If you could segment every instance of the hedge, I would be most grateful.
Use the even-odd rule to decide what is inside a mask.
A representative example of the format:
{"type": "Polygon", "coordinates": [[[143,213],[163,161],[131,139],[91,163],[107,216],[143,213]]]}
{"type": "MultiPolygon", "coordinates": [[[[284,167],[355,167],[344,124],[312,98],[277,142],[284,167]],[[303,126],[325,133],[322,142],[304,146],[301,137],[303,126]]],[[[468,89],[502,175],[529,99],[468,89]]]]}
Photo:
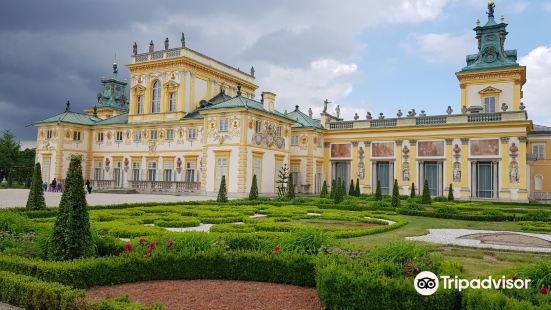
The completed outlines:
{"type": "Polygon", "coordinates": [[[80,309],[84,304],[83,298],[85,294],[84,290],[79,290],[57,283],[43,281],[30,276],[17,274],[10,272],[0,271],[0,301],[13,305],[15,305],[29,309],[80,309]]]}
{"type": "Polygon", "coordinates": [[[147,256],[141,253],[129,253],[119,256],[84,259],[62,262],[34,260],[21,257],[5,256],[0,256],[0,270],[10,271],[35,277],[41,280],[49,282],[57,282],[79,288],[86,288],[105,285],[153,280],[214,279],[243,280],[290,284],[309,287],[315,286],[315,275],[313,257],[299,253],[265,253],[257,251],[223,251],[215,249],[202,252],[193,252],[189,251],[175,253],[165,252],[160,255],[147,256]]]}
{"type": "Polygon", "coordinates": [[[471,290],[473,289],[463,292],[462,305],[463,309],[468,310],[521,310],[551,309],[551,306],[547,305],[534,306],[533,304],[528,301],[522,301],[507,296],[496,290],[471,290]]]}

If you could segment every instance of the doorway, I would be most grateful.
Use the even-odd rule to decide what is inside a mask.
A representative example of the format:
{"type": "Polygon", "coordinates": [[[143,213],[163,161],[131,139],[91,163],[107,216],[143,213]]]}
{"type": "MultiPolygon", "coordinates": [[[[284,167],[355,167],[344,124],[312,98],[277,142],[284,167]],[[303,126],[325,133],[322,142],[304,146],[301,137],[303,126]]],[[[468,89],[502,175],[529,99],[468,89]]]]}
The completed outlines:
{"type": "Polygon", "coordinates": [[[393,165],[389,162],[376,162],[375,167],[375,183],[373,187],[376,191],[377,183],[379,183],[382,195],[389,195],[390,193],[391,182],[393,173],[393,165]]]}
{"type": "Polygon", "coordinates": [[[473,172],[472,179],[472,196],[478,198],[498,198],[497,192],[498,184],[498,162],[482,161],[479,162],[473,162],[471,167],[473,172]]]}
{"type": "Polygon", "coordinates": [[[417,187],[422,190],[424,185],[425,179],[428,183],[429,191],[431,196],[441,196],[443,193],[443,175],[442,162],[434,161],[424,161],[420,163],[420,171],[421,173],[419,182],[420,186],[417,187]]]}
{"type": "Polygon", "coordinates": [[[344,181],[345,186],[347,186],[350,182],[350,161],[336,161],[332,163],[332,175],[334,180],[338,180],[339,178],[344,181]]]}

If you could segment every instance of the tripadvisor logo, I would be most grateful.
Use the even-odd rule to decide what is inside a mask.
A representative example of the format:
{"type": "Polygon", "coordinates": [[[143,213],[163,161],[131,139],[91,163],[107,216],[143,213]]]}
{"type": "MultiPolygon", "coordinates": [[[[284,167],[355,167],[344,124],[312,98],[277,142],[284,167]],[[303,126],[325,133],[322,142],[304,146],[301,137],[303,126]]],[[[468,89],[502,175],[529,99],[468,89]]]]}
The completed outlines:
{"type": "Polygon", "coordinates": [[[500,278],[495,279],[491,276],[483,279],[462,279],[457,276],[453,277],[449,276],[442,276],[438,277],[433,273],[429,271],[425,271],[418,273],[414,280],[414,288],[420,295],[429,296],[435,293],[441,285],[443,289],[454,289],[460,291],[470,288],[471,289],[527,289],[531,280],[516,278],[508,279],[504,276],[500,278]]]}

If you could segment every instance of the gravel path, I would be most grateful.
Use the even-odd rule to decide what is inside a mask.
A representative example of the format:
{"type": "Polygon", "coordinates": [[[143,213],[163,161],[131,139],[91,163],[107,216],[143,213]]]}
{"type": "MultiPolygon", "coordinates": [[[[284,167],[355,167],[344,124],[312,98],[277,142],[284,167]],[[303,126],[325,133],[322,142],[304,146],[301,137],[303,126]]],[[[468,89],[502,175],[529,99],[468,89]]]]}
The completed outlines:
{"type": "Polygon", "coordinates": [[[167,310],[177,309],[212,310],[232,309],[245,310],[249,309],[280,310],[288,309],[299,310],[322,310],[315,288],[306,288],[290,285],[258,282],[236,281],[208,280],[172,281],[150,281],[92,288],[87,291],[87,299],[99,299],[116,297],[122,295],[128,295],[130,300],[148,305],[158,302],[164,305],[167,310]]]}
{"type": "Polygon", "coordinates": [[[537,246],[542,242],[533,242],[533,245],[513,245],[518,242],[513,236],[520,236],[516,239],[538,238],[541,241],[546,241],[551,242],[551,235],[547,234],[540,234],[519,232],[505,231],[479,230],[459,229],[429,229],[429,234],[422,236],[406,237],[407,240],[420,241],[439,244],[465,246],[465,247],[488,248],[502,250],[509,250],[525,252],[530,252],[551,253],[551,247],[547,247],[537,246]],[[504,239],[509,241],[500,240],[499,244],[486,242],[482,240],[477,240],[475,236],[470,235],[484,234],[497,237],[493,239],[504,239]]]}
{"type": "MultiPolygon", "coordinates": [[[[128,203],[153,202],[173,202],[199,200],[211,200],[216,198],[214,197],[194,195],[186,195],[178,196],[172,195],[138,194],[125,194],[103,193],[93,193],[90,195],[86,195],[88,205],[104,205],[128,203]]],[[[0,208],[24,207],[27,200],[29,190],[25,189],[0,189],[0,208]]],[[[48,206],[58,206],[61,198],[61,193],[55,192],[45,192],[45,198],[48,206]]]]}

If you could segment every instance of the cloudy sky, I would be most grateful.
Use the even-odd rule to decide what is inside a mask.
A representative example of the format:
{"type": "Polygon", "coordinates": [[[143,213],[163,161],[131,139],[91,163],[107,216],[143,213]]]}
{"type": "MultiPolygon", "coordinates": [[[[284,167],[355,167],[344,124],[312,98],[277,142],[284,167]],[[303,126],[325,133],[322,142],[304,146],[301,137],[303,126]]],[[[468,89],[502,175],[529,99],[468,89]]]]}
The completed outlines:
{"type": "MultiPolygon", "coordinates": [[[[443,114],[448,104],[459,110],[459,87],[454,73],[465,65],[465,55],[476,51],[473,29],[477,18],[486,21],[486,0],[350,0],[196,1],[168,0],[164,1],[124,0],[1,0],[0,8],[0,129],[9,129],[22,141],[35,140],[35,130],[25,125],[62,111],[66,100],[71,100],[74,112],[93,105],[101,77],[109,74],[115,54],[118,64],[128,64],[134,40],[138,43],[140,52],[145,51],[151,39],[160,47],[166,36],[176,45],[182,32],[186,33],[187,46],[244,70],[254,65],[260,91],[268,90],[276,93],[278,107],[282,112],[299,104],[304,112],[310,107],[316,112],[321,111],[322,101],[326,98],[339,105],[345,117],[350,119],[356,111],[363,117],[367,111],[376,114],[395,115],[397,110],[425,110],[430,114],[443,114]]],[[[538,123],[551,125],[551,35],[551,0],[496,0],[496,15],[504,15],[509,24],[507,49],[517,49],[520,63],[528,66],[528,81],[524,90],[529,116],[538,123]]],[[[126,78],[129,72],[123,67],[120,73],[126,78]]]]}

